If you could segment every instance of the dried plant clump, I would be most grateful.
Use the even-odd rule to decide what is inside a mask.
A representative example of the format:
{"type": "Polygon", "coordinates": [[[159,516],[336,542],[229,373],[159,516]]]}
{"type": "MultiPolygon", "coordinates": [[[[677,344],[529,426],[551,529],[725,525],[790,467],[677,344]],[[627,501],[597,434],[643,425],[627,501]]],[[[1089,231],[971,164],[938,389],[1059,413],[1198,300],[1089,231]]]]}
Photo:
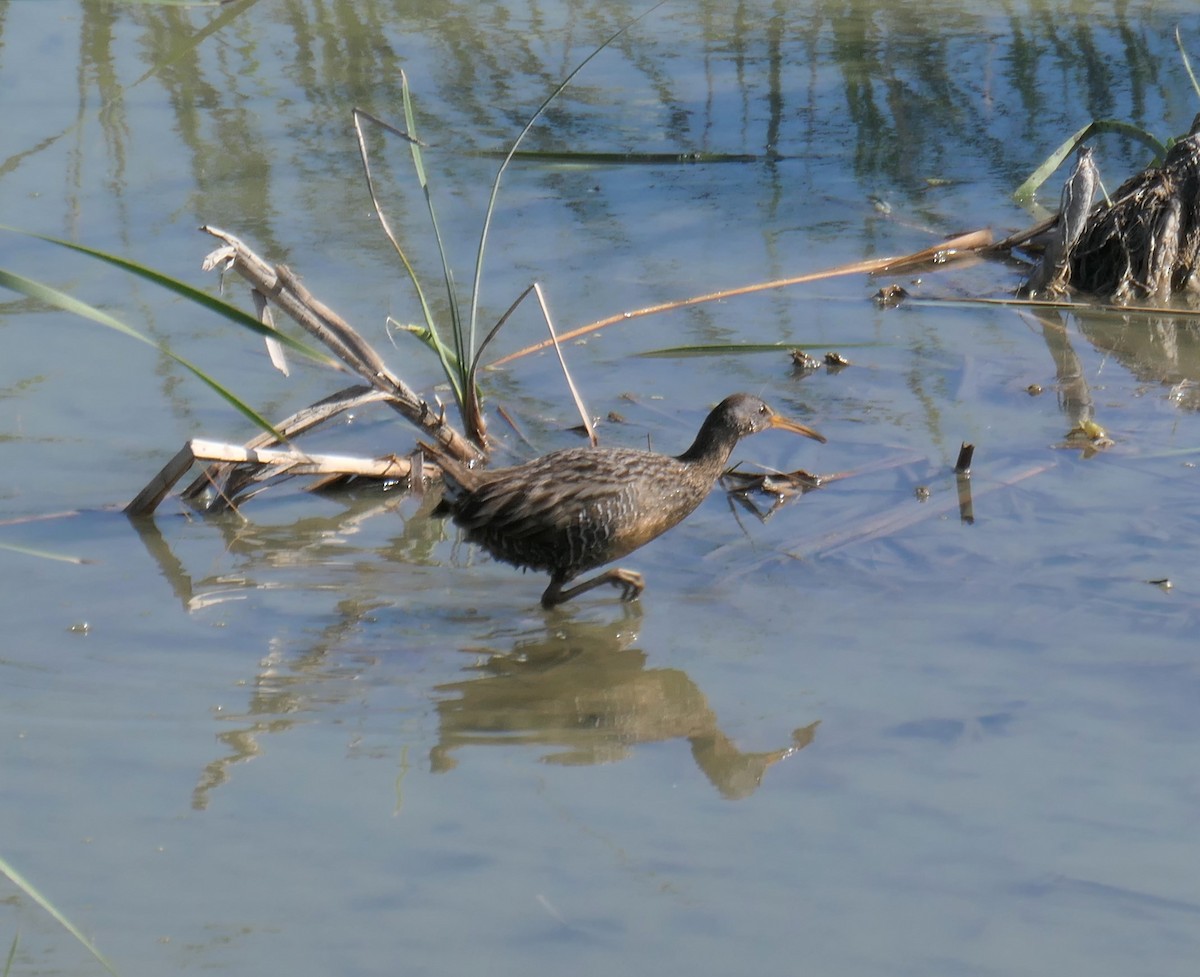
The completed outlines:
{"type": "Polygon", "coordinates": [[[1161,167],[1148,168],[1129,179],[1114,193],[1111,206],[1101,204],[1094,208],[1070,256],[1071,282],[1082,291],[1111,296],[1117,303],[1144,298],[1163,298],[1178,293],[1200,298],[1200,115],[1187,136],[1172,145],[1161,167]]]}
{"type": "Polygon", "coordinates": [[[1089,147],[1080,145],[1075,165],[1064,186],[1059,212],[1052,218],[1002,242],[997,247],[1028,246],[1042,254],[1017,294],[1025,298],[1058,298],[1071,288],[1121,304],[1147,299],[1164,300],[1177,295],[1200,301],[1200,115],[1189,132],[1166,151],[1161,165],[1152,165],[1125,181],[1111,198],[1092,204],[1101,181],[1089,147]]]}

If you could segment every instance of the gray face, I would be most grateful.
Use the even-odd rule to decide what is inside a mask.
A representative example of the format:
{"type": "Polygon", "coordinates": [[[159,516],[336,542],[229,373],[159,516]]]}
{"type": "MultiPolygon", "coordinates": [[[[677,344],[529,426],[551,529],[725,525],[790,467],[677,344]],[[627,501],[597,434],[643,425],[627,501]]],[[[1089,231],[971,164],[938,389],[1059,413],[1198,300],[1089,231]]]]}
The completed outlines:
{"type": "Polygon", "coordinates": [[[773,412],[770,407],[758,398],[750,395],[740,395],[728,399],[726,406],[733,427],[741,437],[757,433],[769,427],[773,412]]]}

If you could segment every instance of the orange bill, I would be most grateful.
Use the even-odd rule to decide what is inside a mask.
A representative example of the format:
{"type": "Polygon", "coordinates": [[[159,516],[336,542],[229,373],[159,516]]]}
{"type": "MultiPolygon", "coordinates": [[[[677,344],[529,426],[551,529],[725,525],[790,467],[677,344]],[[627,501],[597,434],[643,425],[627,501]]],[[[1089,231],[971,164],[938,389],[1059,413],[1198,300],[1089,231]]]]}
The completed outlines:
{"type": "Polygon", "coordinates": [[[769,423],[769,427],[793,432],[815,440],[821,443],[826,443],[826,438],[814,430],[779,414],[772,414],[769,423]]]}

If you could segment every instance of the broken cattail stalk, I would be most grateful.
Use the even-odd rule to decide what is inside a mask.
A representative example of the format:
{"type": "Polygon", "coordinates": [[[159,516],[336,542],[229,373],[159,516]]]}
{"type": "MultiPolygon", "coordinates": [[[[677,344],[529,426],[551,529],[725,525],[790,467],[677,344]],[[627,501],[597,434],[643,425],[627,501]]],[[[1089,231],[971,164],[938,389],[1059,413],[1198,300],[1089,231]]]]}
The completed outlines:
{"type": "Polygon", "coordinates": [[[963,524],[972,525],[975,521],[971,488],[971,468],[975,446],[967,442],[962,442],[955,469],[957,488],[957,496],[961,520],[963,524]]]}
{"type": "Polygon", "coordinates": [[[1090,147],[1080,146],[1075,165],[1062,191],[1060,208],[1053,232],[1049,237],[1042,257],[1018,292],[1018,296],[1058,295],[1064,293],[1071,278],[1071,255],[1079,238],[1085,229],[1099,179],[1098,171],[1090,147]]]}
{"type": "Polygon", "coordinates": [[[969,476],[971,471],[971,466],[975,447],[972,443],[962,442],[957,461],[954,470],[957,475],[964,475],[969,476]]]}

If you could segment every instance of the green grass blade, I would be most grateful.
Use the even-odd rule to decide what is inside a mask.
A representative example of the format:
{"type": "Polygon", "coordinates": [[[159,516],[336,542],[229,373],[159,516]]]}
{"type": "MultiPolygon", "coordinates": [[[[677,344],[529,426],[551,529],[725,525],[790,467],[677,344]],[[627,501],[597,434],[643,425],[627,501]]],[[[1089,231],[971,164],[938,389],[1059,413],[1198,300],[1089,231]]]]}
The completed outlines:
{"type": "Polygon", "coordinates": [[[9,977],[19,944],[19,934],[15,934],[13,938],[3,971],[4,977],[9,977]]]}
{"type": "Polygon", "coordinates": [[[335,366],[336,362],[325,354],[279,331],[241,310],[183,282],[134,261],[63,239],[0,224],[0,229],[30,237],[89,256],[149,281],[233,322],[262,336],[274,339],[303,356],[324,365],[335,366]]]}
{"type": "Polygon", "coordinates": [[[410,334],[447,363],[447,376],[453,382],[452,368],[454,374],[458,374],[458,364],[453,352],[445,347],[438,337],[436,331],[431,330],[428,326],[414,323],[409,324],[401,323],[389,316],[387,320],[389,326],[399,331],[410,334]]]}
{"type": "MultiPolygon", "coordinates": [[[[396,252],[415,290],[426,324],[424,333],[417,329],[409,330],[419,333],[438,357],[445,375],[454,390],[456,401],[461,404],[461,372],[457,366],[458,359],[454,353],[445,346],[438,331],[436,321],[416,271],[402,248],[378,199],[370,166],[370,157],[361,123],[363,118],[386,131],[395,134],[411,145],[419,145],[414,137],[359,108],[353,108],[352,115],[356,132],[360,157],[375,212],[386,236],[396,252]]],[[[422,176],[424,172],[418,153],[417,167],[418,177],[422,176]]]]}
{"type": "Polygon", "coordinates": [[[236,396],[189,361],[112,316],[84,302],[45,284],[7,270],[0,269],[0,286],[8,288],[32,299],[90,320],[152,347],[175,361],[188,370],[257,426],[271,433],[281,441],[285,441],[269,422],[236,396]]]}
{"type": "Polygon", "coordinates": [[[1167,148],[1150,133],[1140,127],[1117,120],[1095,120],[1080,129],[1066,140],[1038,166],[1013,194],[1018,201],[1030,200],[1036,192],[1062,163],[1079,145],[1095,134],[1114,133],[1126,136],[1141,142],[1153,151],[1157,160],[1164,159],[1167,148]]]}
{"type": "MultiPolygon", "coordinates": [[[[682,346],[645,351],[635,355],[644,358],[663,358],[697,356],[722,356],[726,355],[788,352],[798,348],[811,350],[829,348],[829,343],[800,341],[785,343],[759,343],[696,345],[682,346]]],[[[860,343],[835,343],[837,349],[860,348],[879,346],[879,342],[864,342],[860,343]]]]}
{"type": "Polygon", "coordinates": [[[635,25],[665,4],[668,0],[660,0],[643,13],[623,25],[579,63],[547,97],[529,119],[510,147],[495,175],[486,209],[477,253],[471,293],[469,319],[469,349],[474,350],[483,265],[486,245],[503,175],[517,152],[522,141],[553,101],[564,91],[587,64],[635,25]]]}
{"type": "MultiPolygon", "coordinates": [[[[27,897],[36,903],[71,934],[113,977],[120,977],[117,970],[77,927],[28,881],[4,859],[0,856],[0,872],[7,876],[27,897]]],[[[9,957],[10,964],[15,948],[15,942],[9,957]]]]}
{"type": "Polygon", "coordinates": [[[443,270],[443,276],[451,317],[451,330],[457,370],[451,373],[449,361],[443,357],[443,365],[456,391],[456,397],[461,407],[466,378],[463,367],[468,361],[467,351],[473,347],[473,340],[469,343],[464,342],[462,323],[453,275],[437,219],[431,191],[423,160],[421,145],[417,138],[415,114],[406,73],[401,71],[401,89],[409,146],[415,169],[423,192],[443,270]]]}

